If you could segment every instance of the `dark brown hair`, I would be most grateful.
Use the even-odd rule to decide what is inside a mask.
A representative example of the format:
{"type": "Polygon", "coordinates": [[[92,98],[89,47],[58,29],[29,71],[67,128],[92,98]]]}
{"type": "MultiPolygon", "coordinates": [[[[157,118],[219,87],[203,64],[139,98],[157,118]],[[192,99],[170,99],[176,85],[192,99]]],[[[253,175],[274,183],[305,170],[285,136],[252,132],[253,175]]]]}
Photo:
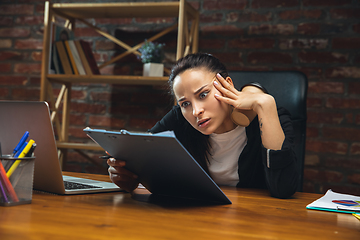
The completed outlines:
{"type": "MultiPolygon", "coordinates": [[[[204,53],[197,53],[193,54],[190,54],[178,60],[176,64],[172,69],[169,79],[169,83],[170,91],[174,97],[173,84],[175,77],[189,69],[204,68],[211,72],[220,73],[223,78],[228,77],[228,73],[226,67],[215,57],[210,54],[204,53]]],[[[208,169],[207,162],[209,162],[208,156],[211,147],[209,141],[209,137],[203,134],[191,126],[191,124],[186,121],[186,123],[184,127],[185,137],[183,144],[184,146],[196,160],[203,169],[208,173],[208,169]]]]}
{"type": "Polygon", "coordinates": [[[212,72],[216,73],[220,73],[223,78],[224,78],[228,77],[228,73],[226,68],[220,61],[220,60],[210,54],[204,53],[196,53],[194,54],[190,54],[178,60],[174,67],[172,68],[171,73],[169,77],[169,85],[171,93],[174,95],[173,90],[173,83],[176,76],[180,74],[189,69],[201,68],[205,68],[212,72]]]}

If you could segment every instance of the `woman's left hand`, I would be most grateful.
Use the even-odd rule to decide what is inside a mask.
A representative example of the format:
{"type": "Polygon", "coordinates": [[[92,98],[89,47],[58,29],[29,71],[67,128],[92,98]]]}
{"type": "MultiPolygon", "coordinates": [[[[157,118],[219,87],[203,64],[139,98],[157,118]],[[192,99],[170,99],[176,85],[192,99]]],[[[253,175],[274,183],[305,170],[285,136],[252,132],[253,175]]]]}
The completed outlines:
{"type": "Polygon", "coordinates": [[[259,99],[265,94],[259,89],[255,87],[252,87],[256,90],[251,91],[247,91],[241,92],[236,89],[233,84],[231,78],[224,79],[220,74],[216,75],[217,80],[214,81],[214,86],[222,95],[215,94],[216,99],[231,105],[235,108],[241,110],[252,110],[256,111],[257,104],[259,99]]]}
{"type": "Polygon", "coordinates": [[[224,79],[220,74],[216,74],[217,80],[214,81],[214,85],[218,91],[223,95],[221,96],[215,93],[215,98],[230,105],[239,110],[251,110],[255,111],[258,116],[260,132],[262,140],[263,146],[266,148],[276,150],[280,150],[282,146],[285,136],[281,127],[277,112],[277,109],[275,100],[271,95],[263,93],[261,90],[256,87],[252,87],[252,89],[245,91],[245,89],[240,92],[235,88],[232,81],[230,77],[224,79]]]}

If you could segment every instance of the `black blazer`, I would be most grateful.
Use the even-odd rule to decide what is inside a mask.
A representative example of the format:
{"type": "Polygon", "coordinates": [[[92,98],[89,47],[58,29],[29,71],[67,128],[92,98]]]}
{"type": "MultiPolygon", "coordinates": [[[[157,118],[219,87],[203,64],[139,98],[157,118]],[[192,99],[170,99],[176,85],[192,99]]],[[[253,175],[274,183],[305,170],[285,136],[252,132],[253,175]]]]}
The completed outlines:
{"type": "MultiPolygon", "coordinates": [[[[287,198],[293,195],[296,191],[298,184],[299,175],[296,165],[296,157],[294,153],[293,138],[293,129],[289,114],[284,108],[279,108],[278,113],[281,125],[285,135],[285,139],[281,150],[275,151],[264,148],[261,141],[259,125],[257,117],[246,128],[247,140],[247,144],[243,150],[239,157],[238,164],[239,182],[236,187],[247,188],[268,188],[272,197],[287,198]]],[[[189,124],[183,116],[179,106],[174,106],[172,110],[168,113],[149,131],[155,133],[165,131],[174,131],[177,138],[207,172],[207,166],[204,162],[197,160],[203,156],[206,148],[204,141],[208,138],[196,130],[189,124]]]]}

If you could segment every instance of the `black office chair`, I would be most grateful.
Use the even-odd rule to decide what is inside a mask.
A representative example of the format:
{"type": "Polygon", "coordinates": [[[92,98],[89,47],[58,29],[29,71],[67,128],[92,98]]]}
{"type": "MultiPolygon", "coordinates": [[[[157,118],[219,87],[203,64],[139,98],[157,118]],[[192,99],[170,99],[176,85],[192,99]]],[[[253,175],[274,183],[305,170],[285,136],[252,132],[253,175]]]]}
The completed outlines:
{"type": "Polygon", "coordinates": [[[241,72],[229,71],[229,75],[232,79],[236,88],[239,89],[245,84],[251,82],[257,82],[264,86],[267,90],[275,99],[278,107],[284,107],[290,112],[295,134],[294,144],[295,142],[295,152],[298,162],[298,168],[300,172],[300,179],[298,189],[298,191],[302,191],[303,183],[303,175],[305,152],[306,130],[307,111],[306,107],[306,103],[308,83],[307,78],[303,73],[294,71],[273,71],[261,72],[247,71],[241,72]]]}

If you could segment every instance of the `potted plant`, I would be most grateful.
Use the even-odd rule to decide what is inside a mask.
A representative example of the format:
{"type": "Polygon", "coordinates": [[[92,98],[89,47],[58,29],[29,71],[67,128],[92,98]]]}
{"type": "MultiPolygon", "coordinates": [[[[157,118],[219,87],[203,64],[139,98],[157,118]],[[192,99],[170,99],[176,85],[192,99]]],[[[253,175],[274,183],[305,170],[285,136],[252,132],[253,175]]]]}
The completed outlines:
{"type": "Polygon", "coordinates": [[[137,57],[144,63],[143,70],[143,76],[149,76],[162,77],[164,74],[164,65],[162,62],[164,58],[164,53],[163,48],[165,44],[150,42],[149,43],[146,39],[145,42],[139,49],[139,51],[141,55],[137,57]]]}

